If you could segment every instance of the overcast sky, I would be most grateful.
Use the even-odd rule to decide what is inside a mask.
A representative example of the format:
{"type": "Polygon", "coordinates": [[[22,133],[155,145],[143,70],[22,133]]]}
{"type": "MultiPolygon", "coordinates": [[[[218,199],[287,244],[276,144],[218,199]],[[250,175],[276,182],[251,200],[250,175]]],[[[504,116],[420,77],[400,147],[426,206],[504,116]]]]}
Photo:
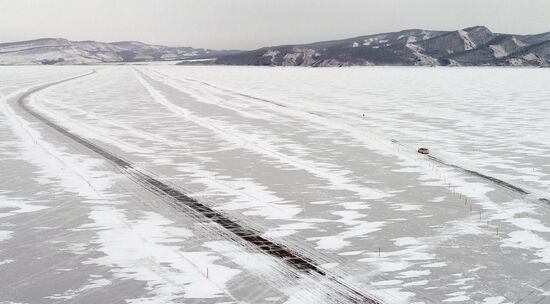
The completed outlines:
{"type": "Polygon", "coordinates": [[[96,40],[103,41],[138,40],[143,42],[176,46],[188,46],[221,49],[248,49],[272,45],[310,42],[351,37],[368,34],[412,28],[452,30],[475,25],[485,25],[495,32],[530,34],[550,31],[550,0],[320,0],[92,0],[0,0],[0,42],[24,40],[47,37],[61,37],[73,40],[96,40]]]}

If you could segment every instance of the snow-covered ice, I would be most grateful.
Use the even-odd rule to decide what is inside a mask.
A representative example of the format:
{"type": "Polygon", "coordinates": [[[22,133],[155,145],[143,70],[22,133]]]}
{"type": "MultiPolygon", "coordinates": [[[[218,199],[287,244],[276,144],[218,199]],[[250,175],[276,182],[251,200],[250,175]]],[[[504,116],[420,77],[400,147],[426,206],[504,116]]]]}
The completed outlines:
{"type": "MultiPolygon", "coordinates": [[[[550,143],[548,109],[550,72],[542,69],[450,68],[328,68],[324,69],[149,65],[145,66],[3,67],[0,71],[0,275],[0,302],[40,303],[71,302],[190,303],[305,303],[343,300],[339,284],[294,270],[290,265],[240,241],[214,223],[201,219],[186,209],[174,208],[164,199],[133,181],[112,163],[40,122],[19,106],[19,97],[33,87],[96,71],[92,74],[40,90],[28,97],[29,106],[57,124],[124,159],[243,225],[307,258],[347,284],[386,303],[501,303],[549,301],[550,245],[550,185],[550,143]],[[484,174],[524,190],[527,194],[482,178],[484,174]],[[420,146],[428,147],[438,162],[415,152],[420,146]]],[[[474,44],[468,36],[460,33],[468,50],[474,44]]]]}

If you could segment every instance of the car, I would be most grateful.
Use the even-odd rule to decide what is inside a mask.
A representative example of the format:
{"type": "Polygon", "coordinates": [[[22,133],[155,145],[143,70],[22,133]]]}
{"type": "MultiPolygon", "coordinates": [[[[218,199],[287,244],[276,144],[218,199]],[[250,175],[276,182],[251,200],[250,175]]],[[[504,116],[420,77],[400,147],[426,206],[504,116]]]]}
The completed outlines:
{"type": "Polygon", "coordinates": [[[418,149],[418,153],[423,154],[429,154],[429,149],[424,147],[422,147],[418,149]]]}

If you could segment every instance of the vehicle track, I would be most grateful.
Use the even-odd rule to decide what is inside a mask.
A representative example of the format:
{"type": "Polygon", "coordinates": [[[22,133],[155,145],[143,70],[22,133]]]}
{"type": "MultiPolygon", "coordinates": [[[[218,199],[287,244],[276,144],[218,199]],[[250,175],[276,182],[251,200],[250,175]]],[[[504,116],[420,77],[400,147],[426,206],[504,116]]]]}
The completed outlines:
{"type": "Polygon", "coordinates": [[[235,236],[263,252],[284,262],[294,269],[306,274],[317,275],[327,278],[339,287],[336,292],[349,302],[356,303],[381,304],[381,301],[351,286],[341,279],[328,273],[313,261],[284,246],[262,237],[260,233],[242,225],[231,219],[222,213],[215,210],[188,195],[178,187],[162,181],[154,175],[136,167],[132,163],[88,140],[72,132],[31,108],[28,104],[28,97],[35,93],[58,84],[85,77],[95,73],[95,70],[89,73],[39,86],[31,89],[19,96],[17,103],[22,109],[44,124],[108,160],[114,165],[125,175],[148,190],[158,195],[178,210],[190,211],[218,225],[235,236]]]}
{"type": "Polygon", "coordinates": [[[507,182],[497,178],[483,174],[479,172],[462,167],[445,161],[441,159],[434,156],[428,155],[428,158],[433,161],[445,166],[454,168],[464,172],[481,178],[491,182],[500,186],[516,192],[523,195],[529,194],[529,192],[520,187],[511,184],[507,182]]]}
{"type": "MultiPolygon", "coordinates": [[[[470,175],[475,176],[512,191],[517,193],[523,196],[531,194],[530,192],[520,187],[495,177],[484,174],[446,161],[440,158],[430,155],[426,156],[431,160],[444,166],[450,167],[470,175]]],[[[257,97],[223,88],[210,83],[194,79],[186,78],[185,80],[197,83],[228,93],[258,101],[269,103],[276,106],[287,108],[289,107],[287,105],[263,98],[257,97]]],[[[533,201],[544,204],[542,205],[546,207],[550,207],[550,199],[544,198],[539,198],[533,201]]],[[[324,115],[314,112],[307,112],[307,113],[324,118],[324,115]]],[[[390,141],[396,144],[403,144],[394,139],[390,139],[390,141]]]]}

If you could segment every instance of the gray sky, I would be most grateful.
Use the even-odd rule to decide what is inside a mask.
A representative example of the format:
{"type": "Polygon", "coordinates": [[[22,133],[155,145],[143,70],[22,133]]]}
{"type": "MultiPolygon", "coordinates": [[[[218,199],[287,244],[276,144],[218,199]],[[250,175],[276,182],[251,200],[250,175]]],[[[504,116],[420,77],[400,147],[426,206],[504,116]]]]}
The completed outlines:
{"type": "Polygon", "coordinates": [[[522,34],[538,33],[550,31],[550,0],[320,0],[93,0],[0,0],[0,42],[24,40],[47,37],[61,37],[73,40],[95,40],[102,41],[137,40],[145,42],[175,46],[188,46],[220,49],[225,48],[248,49],[272,45],[310,42],[342,38],[410,28],[453,30],[475,25],[485,25],[495,32],[502,32],[522,34]]]}

